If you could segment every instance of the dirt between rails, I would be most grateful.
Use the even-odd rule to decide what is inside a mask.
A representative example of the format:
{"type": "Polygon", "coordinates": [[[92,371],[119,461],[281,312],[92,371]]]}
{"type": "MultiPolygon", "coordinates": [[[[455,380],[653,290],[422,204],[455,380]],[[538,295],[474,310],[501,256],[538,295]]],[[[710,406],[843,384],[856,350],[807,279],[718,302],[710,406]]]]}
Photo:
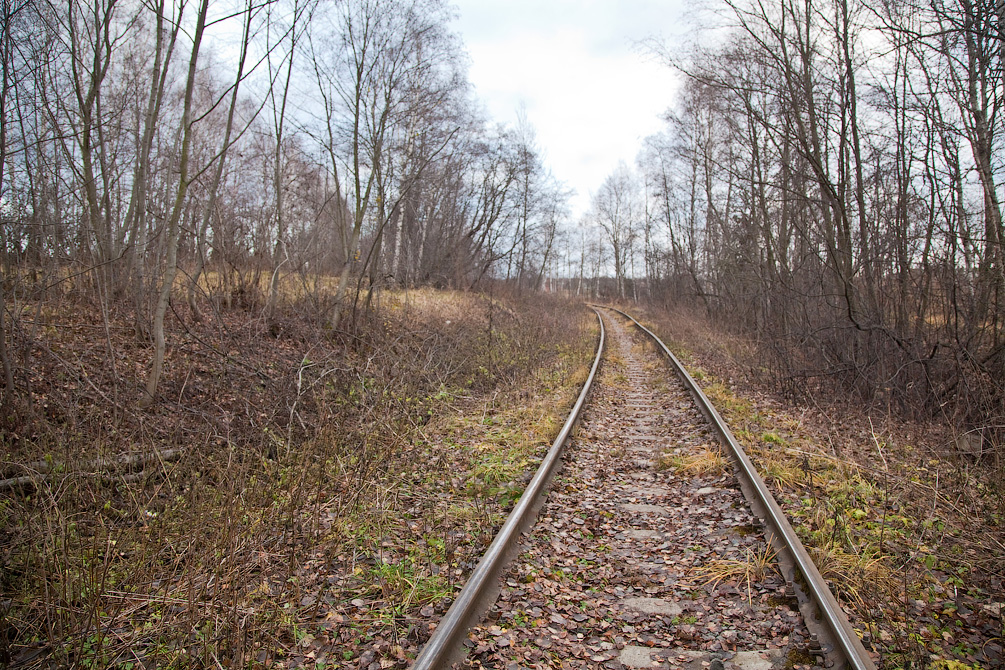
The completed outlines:
{"type": "Polygon", "coordinates": [[[751,513],[731,471],[713,457],[714,439],[686,392],[668,379],[663,366],[636,344],[619,320],[608,317],[609,349],[577,438],[566,447],[565,463],[523,551],[504,578],[500,596],[484,624],[470,632],[464,667],[519,668],[670,668],[757,669],[814,667],[815,658],[808,652],[809,635],[793,598],[789,598],[757,521],[751,513]]]}

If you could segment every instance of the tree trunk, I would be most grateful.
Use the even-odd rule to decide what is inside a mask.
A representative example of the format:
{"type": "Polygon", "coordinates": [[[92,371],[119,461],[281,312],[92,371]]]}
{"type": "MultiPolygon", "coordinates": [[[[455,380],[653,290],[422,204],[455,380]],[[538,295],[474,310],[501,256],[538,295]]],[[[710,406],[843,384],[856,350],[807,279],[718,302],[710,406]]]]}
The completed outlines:
{"type": "Polygon", "coordinates": [[[246,9],[244,29],[238,67],[231,95],[222,147],[218,156],[202,217],[197,239],[197,264],[190,281],[188,293],[188,301],[193,317],[197,321],[202,321],[203,317],[196,299],[196,293],[199,279],[205,267],[206,261],[205,241],[210,221],[216,205],[218,193],[231,140],[240,86],[244,76],[244,70],[250,42],[250,34],[254,7],[250,2],[246,9]]]}
{"type": "Polygon", "coordinates": [[[180,222],[190,181],[189,172],[189,155],[192,137],[192,101],[196,78],[198,58],[205,26],[209,0],[201,0],[193,41],[185,92],[182,120],[182,138],[178,185],[165,236],[166,250],[166,261],[154,314],[153,332],[154,340],[154,358],[145,388],[145,395],[140,402],[141,407],[149,406],[155,400],[163,368],[166,345],[164,323],[177,270],[177,258],[180,235],[180,222]]]}

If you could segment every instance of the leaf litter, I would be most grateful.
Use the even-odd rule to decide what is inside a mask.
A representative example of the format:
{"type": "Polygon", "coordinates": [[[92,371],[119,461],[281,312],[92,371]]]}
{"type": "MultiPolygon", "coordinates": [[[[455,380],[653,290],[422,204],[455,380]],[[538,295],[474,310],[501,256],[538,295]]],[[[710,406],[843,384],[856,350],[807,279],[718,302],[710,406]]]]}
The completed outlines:
{"type": "Polygon", "coordinates": [[[773,567],[773,557],[731,473],[657,468],[672,457],[714,448],[704,420],[682,390],[667,388],[621,325],[610,323],[610,352],[575,440],[567,447],[563,468],[533,530],[525,538],[524,552],[515,560],[486,624],[471,631],[464,668],[620,668],[633,665],[632,653],[648,661],[645,667],[676,667],[682,664],[731,666],[738,653],[763,652],[779,667],[813,666],[805,651],[808,634],[794,601],[785,595],[785,582],[773,567]]]}

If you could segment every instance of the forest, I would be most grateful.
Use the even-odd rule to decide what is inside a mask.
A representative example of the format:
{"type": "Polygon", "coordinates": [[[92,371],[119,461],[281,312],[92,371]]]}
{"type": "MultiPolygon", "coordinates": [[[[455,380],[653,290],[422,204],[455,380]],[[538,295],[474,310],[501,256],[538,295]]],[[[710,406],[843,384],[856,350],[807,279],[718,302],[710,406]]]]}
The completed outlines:
{"type": "Polygon", "coordinates": [[[0,518],[0,664],[54,662],[82,667],[254,663],[302,642],[297,611],[323,605],[306,583],[327,550],[353,563],[363,550],[370,573],[327,573],[348,591],[370,578],[387,602],[404,593],[408,602],[377,627],[448,596],[455,579],[380,572],[389,508],[423,520],[438,495],[454,509],[418,532],[422,548],[462,571],[520,482],[520,468],[452,483],[443,473],[477,471],[472,455],[438,455],[433,442],[461,443],[478,431],[546,436],[581,379],[595,336],[583,302],[617,302],[681,316],[744,342],[726,357],[741,377],[797,406],[838,401],[895,420],[938,426],[941,454],[961,472],[980,472],[983,520],[994,528],[1005,508],[1005,246],[1000,185],[1005,175],[1005,3],[983,0],[714,0],[683,44],[654,37],[637,48],[680,75],[681,86],[659,133],[646,138],[635,163],[614,166],[581,218],[570,214],[570,188],[551,174],[529,118],[508,126],[489,118],[468,79],[466,47],[451,25],[456,10],[444,0],[0,0],[0,360],[2,371],[0,518]],[[414,459],[435,464],[428,473],[402,484],[414,459]]]}
{"type": "Polygon", "coordinates": [[[138,375],[145,392],[129,402],[150,403],[157,396],[173,289],[181,292],[196,321],[212,305],[256,304],[269,321],[284,296],[296,295],[318,324],[337,328],[347,305],[372,300],[382,288],[425,285],[469,289],[495,278],[535,291],[548,284],[597,297],[603,276],[612,276],[618,297],[692,304],[756,338],[766,351],[765,372],[795,392],[811,384],[835,384],[850,394],[915,415],[938,415],[960,426],[976,449],[1000,443],[1003,366],[1003,253],[1001,198],[1002,13],[991,1],[723,3],[714,13],[718,26],[695,32],[691,47],[652,42],[645,47],[686,77],[663,132],[648,139],[635,167],[618,166],[593,195],[591,212],[571,222],[567,188],[547,172],[527,119],[510,129],[486,119],[466,80],[463,44],[449,29],[450,6],[437,2],[248,3],[72,3],[65,7],[28,0],[4,3],[0,187],[4,220],[2,356],[6,401],[27,397],[26,317],[54,291],[78,290],[101,306],[99,320],[107,329],[111,312],[127,311],[138,338],[154,342],[153,362],[138,375]]]}

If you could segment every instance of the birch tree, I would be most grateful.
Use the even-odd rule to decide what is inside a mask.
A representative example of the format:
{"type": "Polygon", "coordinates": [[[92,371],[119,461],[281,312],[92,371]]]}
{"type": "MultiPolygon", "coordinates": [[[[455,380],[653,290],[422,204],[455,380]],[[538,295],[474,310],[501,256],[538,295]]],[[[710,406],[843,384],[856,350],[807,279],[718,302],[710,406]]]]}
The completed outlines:
{"type": "Polygon", "coordinates": [[[193,99],[199,56],[205,29],[210,0],[200,0],[189,59],[181,123],[181,141],[178,177],[173,204],[165,230],[166,260],[162,274],[153,316],[154,359],[145,386],[145,394],[140,401],[140,407],[149,406],[155,400],[163,369],[166,343],[165,332],[165,318],[178,268],[178,250],[180,235],[180,222],[188,189],[191,184],[189,157],[192,142],[194,118],[193,99]]]}

